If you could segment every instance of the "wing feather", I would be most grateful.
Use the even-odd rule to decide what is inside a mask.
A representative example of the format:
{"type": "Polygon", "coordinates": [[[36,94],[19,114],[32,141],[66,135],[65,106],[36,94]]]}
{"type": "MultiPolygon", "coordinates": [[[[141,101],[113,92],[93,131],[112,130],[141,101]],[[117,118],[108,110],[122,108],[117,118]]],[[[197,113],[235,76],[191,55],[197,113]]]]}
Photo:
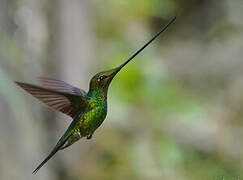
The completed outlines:
{"type": "Polygon", "coordinates": [[[38,77],[39,82],[41,83],[44,88],[51,89],[55,91],[61,92],[65,92],[71,94],[77,95],[81,95],[82,96],[86,94],[85,91],[82,90],[67,83],[63,81],[52,78],[42,77],[38,77]]]}
{"type": "MultiPolygon", "coordinates": [[[[83,94],[85,92],[79,91],[83,93],[75,93],[75,92],[71,87],[67,88],[62,89],[51,86],[40,87],[35,85],[20,82],[16,82],[19,86],[28,92],[41,101],[46,105],[57,111],[59,111],[72,117],[73,117],[78,113],[82,112],[82,108],[86,105],[84,104],[87,103],[84,99],[83,94]],[[76,103],[78,98],[79,101],[80,100],[81,105],[77,105],[73,103],[74,98],[76,103]],[[49,89],[47,88],[45,87],[49,87],[49,89]]],[[[56,80],[52,82],[56,82],[59,80],[56,80]]],[[[66,82],[62,82],[63,84],[66,82]]]]}

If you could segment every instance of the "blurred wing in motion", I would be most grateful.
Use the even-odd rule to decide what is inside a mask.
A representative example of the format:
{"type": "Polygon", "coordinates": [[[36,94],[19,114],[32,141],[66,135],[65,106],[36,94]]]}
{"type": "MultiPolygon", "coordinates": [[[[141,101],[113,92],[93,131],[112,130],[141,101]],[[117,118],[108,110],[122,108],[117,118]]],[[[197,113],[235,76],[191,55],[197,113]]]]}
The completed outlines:
{"type": "Polygon", "coordinates": [[[45,88],[34,85],[20,82],[16,82],[19,86],[28,92],[48,106],[54,109],[70,116],[74,118],[77,113],[81,113],[84,109],[86,106],[88,102],[87,100],[85,91],[81,90],[70,85],[62,81],[51,79],[47,79],[45,78],[41,80],[44,87],[45,88]]]}
{"type": "Polygon", "coordinates": [[[75,95],[85,96],[86,94],[86,92],[85,91],[71,85],[63,81],[54,79],[55,78],[39,77],[38,78],[38,79],[41,84],[44,88],[53,90],[59,92],[64,92],[75,95]]]}

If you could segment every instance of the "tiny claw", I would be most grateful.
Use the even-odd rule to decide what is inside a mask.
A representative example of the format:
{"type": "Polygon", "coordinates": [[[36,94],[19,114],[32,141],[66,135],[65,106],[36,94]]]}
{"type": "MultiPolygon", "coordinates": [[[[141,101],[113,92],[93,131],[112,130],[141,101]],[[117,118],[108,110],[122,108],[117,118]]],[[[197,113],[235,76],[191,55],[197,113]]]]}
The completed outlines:
{"type": "Polygon", "coordinates": [[[93,134],[92,133],[88,133],[86,138],[89,139],[91,139],[93,134]]]}

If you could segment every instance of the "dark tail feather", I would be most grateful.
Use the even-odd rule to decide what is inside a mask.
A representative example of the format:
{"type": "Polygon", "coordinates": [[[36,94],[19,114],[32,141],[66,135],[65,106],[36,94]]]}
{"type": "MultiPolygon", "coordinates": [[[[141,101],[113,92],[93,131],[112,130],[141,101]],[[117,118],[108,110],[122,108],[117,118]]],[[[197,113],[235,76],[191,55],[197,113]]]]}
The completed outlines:
{"type": "Polygon", "coordinates": [[[39,169],[51,158],[57,153],[69,138],[71,136],[67,137],[64,141],[60,142],[57,143],[57,144],[51,152],[42,162],[32,173],[32,174],[36,174],[39,169]]]}

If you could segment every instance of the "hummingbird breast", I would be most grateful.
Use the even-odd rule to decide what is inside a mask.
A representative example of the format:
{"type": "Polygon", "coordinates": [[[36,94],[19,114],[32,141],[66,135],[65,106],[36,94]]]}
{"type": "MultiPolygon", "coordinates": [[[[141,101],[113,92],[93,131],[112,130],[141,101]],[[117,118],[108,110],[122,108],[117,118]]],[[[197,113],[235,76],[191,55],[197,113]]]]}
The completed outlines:
{"type": "Polygon", "coordinates": [[[78,117],[78,126],[79,132],[80,132],[82,137],[92,135],[97,128],[102,124],[107,114],[107,103],[106,98],[103,100],[98,100],[100,99],[95,97],[90,99],[90,103],[88,108],[87,109],[82,115],[78,117]]]}
{"type": "Polygon", "coordinates": [[[81,135],[85,136],[91,133],[92,134],[103,122],[107,114],[107,108],[104,106],[95,106],[81,117],[79,124],[80,124],[80,131],[81,135]]]}
{"type": "Polygon", "coordinates": [[[85,112],[81,114],[75,119],[73,121],[69,127],[72,129],[71,132],[72,135],[70,136],[68,140],[61,149],[63,149],[71,145],[83,137],[88,137],[90,138],[94,132],[103,122],[105,118],[107,113],[107,109],[106,106],[96,106],[92,108],[87,112],[85,112]]]}

